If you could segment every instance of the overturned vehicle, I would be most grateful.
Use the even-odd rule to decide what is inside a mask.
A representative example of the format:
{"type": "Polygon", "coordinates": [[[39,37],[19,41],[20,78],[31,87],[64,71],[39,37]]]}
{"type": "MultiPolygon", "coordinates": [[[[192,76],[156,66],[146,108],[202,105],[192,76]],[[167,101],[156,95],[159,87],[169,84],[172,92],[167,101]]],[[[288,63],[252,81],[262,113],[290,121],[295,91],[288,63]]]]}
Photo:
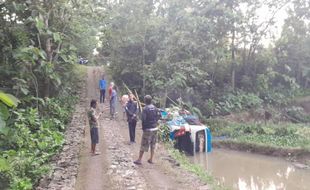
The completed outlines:
{"type": "Polygon", "coordinates": [[[212,137],[209,128],[200,122],[198,117],[192,114],[186,110],[181,110],[177,108],[166,109],[161,111],[162,118],[163,120],[162,125],[168,126],[169,130],[169,138],[175,142],[175,148],[183,151],[193,156],[196,152],[211,152],[212,148],[211,141],[212,137]]]}

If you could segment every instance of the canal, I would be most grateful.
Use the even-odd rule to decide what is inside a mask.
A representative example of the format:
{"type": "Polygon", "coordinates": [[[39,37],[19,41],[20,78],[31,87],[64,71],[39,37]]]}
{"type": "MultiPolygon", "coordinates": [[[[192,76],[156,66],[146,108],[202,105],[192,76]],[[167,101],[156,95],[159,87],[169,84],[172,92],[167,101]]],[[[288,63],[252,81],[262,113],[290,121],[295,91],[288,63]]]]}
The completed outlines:
{"type": "Polygon", "coordinates": [[[220,180],[227,187],[229,187],[235,190],[310,190],[310,170],[297,168],[290,162],[280,158],[256,154],[244,152],[221,149],[213,149],[213,152],[207,154],[203,153],[198,153],[190,159],[192,163],[199,164],[206,168],[212,175],[220,180]]]}

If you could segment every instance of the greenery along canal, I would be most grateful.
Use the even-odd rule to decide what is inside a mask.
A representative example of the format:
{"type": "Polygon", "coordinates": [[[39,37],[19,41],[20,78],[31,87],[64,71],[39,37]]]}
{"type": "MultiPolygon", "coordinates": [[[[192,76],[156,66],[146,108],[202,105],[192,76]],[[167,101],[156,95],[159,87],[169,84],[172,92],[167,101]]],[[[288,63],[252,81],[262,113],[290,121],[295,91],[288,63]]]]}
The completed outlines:
{"type": "Polygon", "coordinates": [[[73,64],[78,62],[78,58],[94,65],[105,65],[119,88],[126,83],[130,89],[135,89],[141,98],[147,94],[152,94],[156,104],[163,108],[180,98],[199,115],[214,118],[218,118],[240,112],[262,109],[265,111],[276,110],[267,124],[246,124],[242,121],[229,123],[209,121],[214,136],[226,137],[220,142],[221,146],[234,145],[245,150],[254,148],[287,155],[297,156],[303,163],[308,164],[308,160],[303,154],[309,152],[309,105],[291,104],[297,96],[309,96],[310,75],[310,27],[309,0],[157,0],[125,0],[119,1],[85,0],[0,0],[0,91],[13,95],[21,102],[16,108],[9,107],[2,101],[0,105],[0,189],[30,189],[34,187],[41,175],[47,171],[48,160],[61,148],[64,126],[68,122],[73,99],[71,103],[65,99],[72,96],[77,88],[72,84],[79,82],[75,73],[73,64]],[[285,118],[276,119],[278,115],[285,115],[285,118]]]}
{"type": "Polygon", "coordinates": [[[310,128],[308,123],[302,124],[287,123],[273,124],[269,123],[265,124],[241,123],[228,122],[223,120],[209,120],[208,123],[211,129],[212,133],[215,138],[215,145],[217,142],[228,145],[229,143],[239,145],[240,150],[241,149],[247,148],[243,145],[249,145],[248,149],[252,148],[255,153],[255,151],[267,154],[272,154],[268,148],[274,149],[274,155],[276,155],[278,149],[278,154],[284,156],[290,156],[284,154],[294,153],[299,154],[303,152],[305,153],[310,152],[310,128]]]}

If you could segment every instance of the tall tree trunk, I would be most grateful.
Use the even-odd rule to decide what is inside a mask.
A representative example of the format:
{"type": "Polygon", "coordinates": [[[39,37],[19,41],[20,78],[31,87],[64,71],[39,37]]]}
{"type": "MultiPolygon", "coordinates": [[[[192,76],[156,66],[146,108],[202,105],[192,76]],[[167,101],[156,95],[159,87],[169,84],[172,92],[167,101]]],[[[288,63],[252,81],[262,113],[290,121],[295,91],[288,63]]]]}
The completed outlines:
{"type": "Polygon", "coordinates": [[[166,106],[167,99],[168,93],[167,87],[166,86],[164,93],[164,95],[161,100],[160,105],[161,108],[165,108],[166,106]]]}
{"type": "Polygon", "coordinates": [[[145,66],[144,68],[145,62],[145,44],[146,46],[145,42],[146,34],[146,29],[145,29],[143,37],[143,41],[142,52],[142,66],[143,72],[142,70],[143,75],[142,73],[143,77],[142,75],[143,79],[142,94],[144,96],[146,95],[145,92],[146,94],[145,89],[145,81],[146,83],[145,74],[145,66]]]}
{"type": "MultiPolygon", "coordinates": [[[[52,62],[53,58],[52,45],[52,39],[50,38],[49,37],[46,41],[46,51],[47,57],[49,62],[52,62]]],[[[50,80],[49,76],[45,76],[45,80],[44,84],[45,82],[44,91],[44,97],[49,97],[50,95],[50,80]]]]}
{"type": "MultiPolygon", "coordinates": [[[[45,52],[46,50],[47,58],[48,62],[52,63],[53,59],[52,39],[51,37],[48,37],[45,42],[45,52]]],[[[45,76],[45,78],[44,85],[45,83],[44,90],[44,97],[49,97],[50,95],[50,80],[49,76],[45,76]]],[[[48,4],[47,4],[49,8],[48,12],[47,13],[44,17],[45,29],[49,28],[49,21],[52,10],[52,5],[48,4]]],[[[47,1],[46,3],[48,3],[47,1]]]]}
{"type": "Polygon", "coordinates": [[[235,28],[233,25],[232,34],[231,50],[232,57],[231,72],[231,85],[233,92],[235,89],[235,67],[236,63],[235,58],[235,28]]]}

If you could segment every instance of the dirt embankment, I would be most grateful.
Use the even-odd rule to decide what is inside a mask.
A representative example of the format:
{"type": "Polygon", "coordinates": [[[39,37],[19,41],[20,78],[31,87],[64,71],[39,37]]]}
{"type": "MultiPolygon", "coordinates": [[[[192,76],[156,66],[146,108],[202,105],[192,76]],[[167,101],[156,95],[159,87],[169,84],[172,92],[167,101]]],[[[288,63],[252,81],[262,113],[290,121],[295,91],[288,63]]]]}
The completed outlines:
{"type": "Polygon", "coordinates": [[[86,101],[85,99],[86,95],[85,85],[82,80],[81,89],[78,95],[79,95],[80,99],[79,103],[75,106],[75,110],[73,114],[71,122],[67,128],[65,135],[65,142],[63,147],[61,151],[55,156],[53,158],[51,162],[51,172],[46,175],[40,180],[39,184],[36,189],[39,190],[45,190],[49,189],[53,190],[66,189],[74,189],[76,180],[76,177],[78,173],[79,158],[79,154],[86,122],[85,113],[85,107],[86,101]]]}

